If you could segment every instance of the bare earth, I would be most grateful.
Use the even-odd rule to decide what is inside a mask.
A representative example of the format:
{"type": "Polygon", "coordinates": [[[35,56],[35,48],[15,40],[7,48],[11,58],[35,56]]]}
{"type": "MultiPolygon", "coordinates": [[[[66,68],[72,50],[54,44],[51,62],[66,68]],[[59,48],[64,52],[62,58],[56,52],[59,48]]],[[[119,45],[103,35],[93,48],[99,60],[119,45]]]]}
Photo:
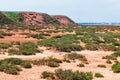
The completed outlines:
{"type": "MultiPolygon", "coordinates": [[[[46,80],[41,78],[41,73],[44,71],[50,71],[54,72],[54,70],[59,68],[66,69],[71,69],[75,71],[77,70],[87,72],[91,72],[95,73],[98,72],[103,74],[104,76],[104,78],[95,78],[92,80],[120,80],[120,74],[116,74],[111,71],[111,65],[113,64],[106,64],[105,61],[107,60],[102,59],[103,56],[108,55],[114,52],[97,51],[89,51],[85,50],[85,51],[78,52],[76,53],[85,55],[88,60],[89,64],[85,64],[85,67],[81,68],[76,66],[78,65],[77,64],[81,62],[78,61],[69,63],[65,63],[65,62],[60,65],[60,67],[56,68],[51,68],[47,66],[34,66],[30,69],[22,69],[24,70],[20,72],[20,75],[12,75],[6,74],[2,72],[0,72],[0,80],[46,80]],[[105,64],[107,68],[100,68],[96,66],[99,64],[105,64]]],[[[46,50],[42,53],[38,53],[37,55],[25,56],[14,56],[0,55],[0,59],[11,57],[16,57],[24,59],[38,59],[46,57],[48,57],[52,56],[60,59],[64,58],[62,57],[67,53],[54,51],[46,50]]]]}

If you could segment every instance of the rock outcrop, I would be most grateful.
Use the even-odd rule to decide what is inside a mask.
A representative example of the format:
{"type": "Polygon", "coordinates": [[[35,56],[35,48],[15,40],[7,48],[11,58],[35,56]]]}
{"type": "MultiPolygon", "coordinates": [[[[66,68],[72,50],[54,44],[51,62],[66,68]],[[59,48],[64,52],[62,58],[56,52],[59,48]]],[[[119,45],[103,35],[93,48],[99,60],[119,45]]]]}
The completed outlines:
{"type": "Polygon", "coordinates": [[[76,25],[76,23],[66,16],[62,15],[56,15],[52,17],[54,18],[62,24],[67,25],[76,25]]]}

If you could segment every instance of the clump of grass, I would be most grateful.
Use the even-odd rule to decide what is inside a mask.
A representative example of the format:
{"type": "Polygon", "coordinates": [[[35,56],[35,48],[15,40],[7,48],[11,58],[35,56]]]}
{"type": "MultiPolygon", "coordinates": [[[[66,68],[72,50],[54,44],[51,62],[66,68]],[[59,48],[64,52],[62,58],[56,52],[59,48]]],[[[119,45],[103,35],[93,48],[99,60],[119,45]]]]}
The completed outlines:
{"type": "Polygon", "coordinates": [[[100,65],[97,65],[97,67],[104,68],[106,68],[106,66],[102,64],[98,64],[100,65]]]}
{"type": "Polygon", "coordinates": [[[55,79],[53,80],[69,80],[67,79],[72,80],[89,80],[93,79],[93,74],[90,72],[80,72],[78,71],[74,72],[71,70],[66,70],[59,69],[55,70],[55,73],[47,72],[46,71],[42,73],[43,78],[48,78],[48,76],[51,80],[55,79]]]}
{"type": "Polygon", "coordinates": [[[53,73],[45,71],[42,73],[42,77],[44,78],[51,77],[53,76],[53,73]]]}
{"type": "Polygon", "coordinates": [[[50,67],[58,67],[61,62],[62,64],[62,60],[55,58],[49,57],[48,59],[42,58],[44,59],[35,60],[31,62],[35,65],[46,65],[50,67]]]}
{"type": "Polygon", "coordinates": [[[32,68],[32,66],[30,62],[31,61],[23,61],[20,65],[24,68],[32,68]]]}
{"type": "Polygon", "coordinates": [[[95,73],[95,77],[99,78],[103,78],[104,76],[100,73],[95,73]]]}
{"type": "Polygon", "coordinates": [[[77,59],[83,61],[87,61],[86,57],[80,54],[74,53],[70,53],[65,55],[66,59],[74,60],[77,59]]]}
{"type": "Polygon", "coordinates": [[[111,64],[113,63],[108,59],[106,62],[106,63],[111,64]]]}
{"type": "Polygon", "coordinates": [[[120,63],[118,63],[120,62],[116,63],[112,65],[112,69],[114,73],[120,73],[120,63]]]}
{"type": "Polygon", "coordinates": [[[0,71],[4,72],[8,74],[12,74],[15,75],[19,74],[19,71],[23,70],[19,67],[27,68],[31,68],[32,67],[30,62],[23,60],[22,60],[18,58],[5,58],[7,59],[0,60],[0,71]]]}
{"type": "Polygon", "coordinates": [[[85,67],[85,65],[81,63],[76,66],[80,67],[85,67]]]}

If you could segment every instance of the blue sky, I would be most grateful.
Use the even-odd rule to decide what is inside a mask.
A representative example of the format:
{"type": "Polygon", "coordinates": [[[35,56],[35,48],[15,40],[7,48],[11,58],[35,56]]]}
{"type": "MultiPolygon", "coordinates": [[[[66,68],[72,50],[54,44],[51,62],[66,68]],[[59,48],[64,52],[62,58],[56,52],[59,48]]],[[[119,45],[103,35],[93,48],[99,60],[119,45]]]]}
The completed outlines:
{"type": "Polygon", "coordinates": [[[57,15],[57,14],[69,16],[71,18],[76,22],[120,22],[120,0],[1,0],[0,5],[0,10],[3,11],[34,11],[46,13],[53,15],[57,15]]]}

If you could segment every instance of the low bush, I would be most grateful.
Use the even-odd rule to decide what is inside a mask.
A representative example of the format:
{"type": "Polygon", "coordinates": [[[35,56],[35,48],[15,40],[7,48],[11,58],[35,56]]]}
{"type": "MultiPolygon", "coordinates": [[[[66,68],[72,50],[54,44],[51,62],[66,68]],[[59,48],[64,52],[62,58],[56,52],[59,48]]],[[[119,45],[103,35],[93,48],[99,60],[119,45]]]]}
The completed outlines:
{"type": "Polygon", "coordinates": [[[45,71],[42,73],[42,77],[44,78],[51,77],[53,76],[53,73],[45,71]]]}
{"type": "Polygon", "coordinates": [[[77,59],[83,61],[87,61],[86,57],[80,54],[74,53],[69,53],[71,54],[67,54],[64,56],[68,59],[73,60],[77,59]]]}
{"type": "Polygon", "coordinates": [[[117,60],[117,58],[113,55],[108,55],[104,57],[101,58],[104,59],[115,60],[117,60]]]}
{"type": "Polygon", "coordinates": [[[113,63],[108,59],[106,62],[106,63],[111,64],[113,63]]]}
{"type": "Polygon", "coordinates": [[[70,63],[70,60],[69,60],[65,58],[64,57],[63,61],[69,63],[70,63]]]}
{"type": "Polygon", "coordinates": [[[11,48],[13,49],[8,49],[8,54],[11,55],[19,55],[22,54],[18,51],[20,50],[15,49],[11,48]]]}
{"type": "Polygon", "coordinates": [[[0,48],[2,49],[6,49],[10,47],[11,47],[11,45],[6,43],[0,43],[0,48]]]}
{"type": "Polygon", "coordinates": [[[47,64],[47,60],[44,58],[42,59],[32,61],[33,64],[36,65],[46,65],[47,64]]]}
{"type": "Polygon", "coordinates": [[[65,70],[59,69],[55,70],[55,73],[52,73],[52,76],[51,73],[47,72],[48,73],[44,72],[45,73],[48,75],[46,77],[45,74],[42,74],[44,78],[45,76],[45,78],[49,77],[53,80],[53,79],[56,80],[92,80],[93,78],[93,74],[90,72],[80,72],[78,71],[74,72],[71,70],[65,70]]]}
{"type": "Polygon", "coordinates": [[[53,61],[51,61],[46,64],[50,67],[58,67],[59,65],[60,64],[53,61]]]}
{"type": "Polygon", "coordinates": [[[95,77],[99,78],[103,78],[104,76],[100,73],[95,73],[95,77]]]}
{"type": "Polygon", "coordinates": [[[71,34],[67,34],[69,35],[60,36],[59,38],[54,37],[52,38],[39,41],[38,40],[38,45],[50,47],[56,48],[57,50],[67,52],[75,51],[79,51],[83,49],[82,48],[78,43],[80,42],[78,41],[76,36],[71,34]]]}
{"type": "Polygon", "coordinates": [[[18,58],[8,58],[0,61],[2,65],[3,64],[5,64],[3,63],[7,64],[20,65],[22,62],[22,60],[18,58]]]}
{"type": "Polygon", "coordinates": [[[116,57],[119,57],[120,55],[120,51],[118,51],[112,54],[112,55],[116,57]]]}
{"type": "Polygon", "coordinates": [[[30,62],[31,61],[22,61],[22,63],[20,65],[24,68],[32,68],[32,66],[30,62]]]}
{"type": "Polygon", "coordinates": [[[36,46],[34,43],[30,42],[25,42],[24,44],[23,42],[20,46],[20,50],[21,54],[26,55],[34,55],[36,52],[37,51],[36,46]]]}
{"type": "Polygon", "coordinates": [[[4,72],[8,74],[10,74],[17,75],[19,71],[23,70],[19,67],[15,65],[11,64],[1,64],[0,67],[0,71],[4,72]]]}
{"type": "Polygon", "coordinates": [[[4,72],[8,74],[13,74],[14,75],[19,74],[19,71],[23,70],[19,67],[22,66],[24,68],[31,68],[32,66],[30,62],[28,61],[22,60],[18,58],[5,58],[7,59],[0,60],[0,71],[4,72]]]}
{"type": "Polygon", "coordinates": [[[106,66],[102,64],[98,64],[100,65],[97,65],[97,67],[106,68],[106,66]]]}
{"type": "Polygon", "coordinates": [[[35,65],[46,65],[50,67],[58,67],[61,62],[62,64],[62,60],[55,58],[49,57],[48,59],[42,58],[44,59],[35,60],[31,62],[35,65]]]}
{"type": "Polygon", "coordinates": [[[76,66],[80,67],[85,67],[85,65],[81,63],[76,66]]]}
{"type": "Polygon", "coordinates": [[[114,73],[120,73],[120,63],[119,62],[114,64],[113,63],[112,69],[114,73]]]}

